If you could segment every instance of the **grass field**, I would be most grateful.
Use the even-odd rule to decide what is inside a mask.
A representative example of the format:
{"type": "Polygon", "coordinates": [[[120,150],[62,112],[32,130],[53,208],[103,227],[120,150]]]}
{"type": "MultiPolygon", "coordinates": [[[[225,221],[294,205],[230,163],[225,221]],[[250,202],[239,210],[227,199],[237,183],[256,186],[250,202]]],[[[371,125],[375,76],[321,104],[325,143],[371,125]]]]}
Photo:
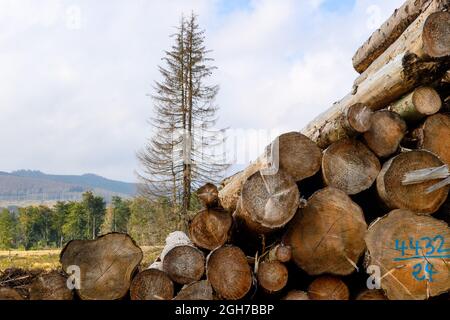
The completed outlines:
{"type": "MultiPolygon", "coordinates": [[[[0,271],[10,268],[18,268],[28,270],[40,269],[45,270],[52,270],[60,267],[59,258],[60,250],[47,250],[25,251],[13,251],[0,251],[0,271]]],[[[143,246],[142,249],[144,253],[144,257],[142,263],[143,266],[148,267],[156,258],[162,249],[162,246],[143,246]]]]}

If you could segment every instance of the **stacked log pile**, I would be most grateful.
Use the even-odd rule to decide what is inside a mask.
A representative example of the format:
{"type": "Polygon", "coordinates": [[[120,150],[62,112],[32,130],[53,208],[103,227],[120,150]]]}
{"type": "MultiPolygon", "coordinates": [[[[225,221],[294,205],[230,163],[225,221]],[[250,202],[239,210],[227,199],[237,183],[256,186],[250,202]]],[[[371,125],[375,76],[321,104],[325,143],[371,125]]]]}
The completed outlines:
{"type": "MultiPolygon", "coordinates": [[[[449,0],[408,0],[358,50],[353,59],[355,70],[361,73],[349,94],[312,122],[302,131],[283,134],[267,147],[264,153],[244,170],[226,179],[218,187],[209,183],[196,192],[205,206],[191,221],[187,234],[177,231],[168,236],[165,247],[157,261],[147,268],[139,269],[143,251],[125,234],[108,234],[94,241],[72,241],[62,251],[61,260],[64,271],[71,273],[71,267],[78,265],[80,286],[74,290],[79,299],[185,300],[240,299],[326,300],[447,299],[450,288],[450,216],[449,181],[450,153],[450,25],[449,0]]],[[[62,288],[60,275],[48,275],[35,280],[32,287],[32,297],[70,299],[73,295],[62,288]]],[[[18,298],[16,292],[1,288],[0,297],[18,298]]]]}

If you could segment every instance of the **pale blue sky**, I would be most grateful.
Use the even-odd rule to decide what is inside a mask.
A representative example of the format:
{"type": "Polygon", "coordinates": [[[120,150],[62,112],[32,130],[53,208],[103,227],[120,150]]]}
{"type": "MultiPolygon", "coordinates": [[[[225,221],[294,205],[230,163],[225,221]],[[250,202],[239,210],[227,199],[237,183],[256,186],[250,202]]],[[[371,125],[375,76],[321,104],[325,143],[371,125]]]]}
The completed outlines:
{"type": "Polygon", "coordinates": [[[182,12],[188,13],[192,10],[199,14],[201,26],[206,29],[207,45],[212,51],[218,67],[213,80],[222,86],[217,101],[220,107],[220,127],[255,129],[300,130],[317,115],[348,92],[356,75],[351,65],[351,58],[356,49],[403,1],[397,0],[173,0],[166,1],[148,0],[125,1],[121,0],[0,0],[0,172],[22,169],[36,169],[51,173],[74,174],[92,172],[111,178],[131,181],[135,179],[134,171],[138,168],[134,153],[140,149],[151,132],[146,120],[152,115],[152,103],[147,94],[152,92],[152,82],[160,78],[156,66],[160,63],[163,51],[171,45],[170,35],[182,12]]]}

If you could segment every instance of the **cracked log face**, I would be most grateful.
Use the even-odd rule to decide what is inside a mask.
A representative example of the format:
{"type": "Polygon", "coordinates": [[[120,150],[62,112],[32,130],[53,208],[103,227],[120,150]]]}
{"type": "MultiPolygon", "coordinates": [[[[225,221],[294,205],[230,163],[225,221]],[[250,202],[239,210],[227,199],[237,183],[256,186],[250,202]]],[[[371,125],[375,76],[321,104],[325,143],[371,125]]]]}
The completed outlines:
{"type": "Polygon", "coordinates": [[[377,157],[362,143],[353,139],[343,139],[331,145],[324,153],[322,161],[322,173],[324,181],[327,186],[333,187],[341,190],[350,195],[359,193],[369,188],[375,181],[378,174],[381,169],[381,165],[377,157]]]}
{"type": "Polygon", "coordinates": [[[233,221],[231,214],[224,210],[218,209],[206,209],[201,211],[194,217],[189,226],[189,232],[190,238],[195,245],[203,249],[212,250],[223,245],[228,241],[233,221]]]}
{"type": "Polygon", "coordinates": [[[450,229],[446,223],[429,216],[416,214],[407,210],[398,209],[393,211],[386,216],[376,221],[370,226],[366,237],[366,241],[368,250],[369,264],[380,268],[382,278],[381,285],[390,300],[422,300],[430,297],[437,296],[450,290],[450,229]]]}
{"type": "Polygon", "coordinates": [[[207,277],[212,286],[219,297],[228,300],[236,300],[244,298],[250,290],[252,286],[253,278],[251,269],[248,263],[247,258],[240,248],[233,246],[224,246],[211,252],[207,260],[207,277]]]}
{"type": "Polygon", "coordinates": [[[437,114],[427,118],[422,128],[421,141],[419,141],[419,146],[423,149],[430,151],[437,155],[444,163],[450,166],[450,116],[445,114],[437,114]]]}
{"type": "Polygon", "coordinates": [[[33,282],[30,287],[30,300],[73,300],[73,292],[67,286],[67,278],[55,271],[54,271],[47,274],[41,275],[36,278],[33,282]]]}
{"type": "Polygon", "coordinates": [[[174,296],[174,285],[171,279],[167,275],[166,273],[157,269],[149,269],[141,272],[134,278],[130,288],[130,294],[131,300],[171,300],[174,296]]]}
{"type": "Polygon", "coordinates": [[[169,251],[165,256],[163,260],[163,268],[164,270],[174,282],[181,284],[188,284],[201,279],[205,271],[205,258],[203,253],[198,249],[193,246],[187,245],[178,246],[169,251]]]}
{"type": "Polygon", "coordinates": [[[350,293],[348,288],[346,284],[342,280],[337,277],[327,276],[321,276],[313,281],[310,285],[308,289],[308,295],[311,300],[349,300],[350,293]]]}
{"type": "Polygon", "coordinates": [[[310,275],[319,275],[325,273],[339,275],[348,275],[355,271],[356,264],[364,252],[365,248],[364,238],[367,228],[362,209],[344,192],[334,188],[325,188],[312,195],[306,207],[300,210],[291,223],[284,237],[283,242],[292,247],[292,258],[296,264],[310,275]]]}
{"type": "Polygon", "coordinates": [[[212,287],[208,280],[204,280],[196,282],[187,285],[182,288],[178,294],[173,300],[181,300],[185,301],[190,300],[214,300],[214,296],[212,287]]]}
{"type": "Polygon", "coordinates": [[[426,192],[427,189],[441,180],[432,180],[416,184],[408,185],[403,185],[402,182],[406,173],[416,170],[443,166],[443,162],[435,155],[427,151],[411,151],[402,153],[385,163],[377,179],[377,190],[380,197],[389,209],[407,209],[416,212],[430,214],[435,213],[446,200],[450,186],[444,187],[431,193],[426,192]]]}
{"type": "Polygon", "coordinates": [[[288,271],[285,265],[278,261],[266,261],[259,264],[258,269],[257,277],[259,285],[265,292],[270,293],[275,293],[280,291],[286,286],[288,279],[288,271]]]}
{"type": "Polygon", "coordinates": [[[95,240],[76,240],[69,242],[61,252],[60,260],[64,271],[70,274],[68,268],[72,266],[76,266],[80,268],[80,284],[81,288],[77,290],[78,296],[84,300],[114,300],[123,298],[127,293],[131,284],[132,276],[140,263],[143,257],[142,251],[128,235],[116,233],[112,233],[101,237],[95,240]]]}
{"type": "Polygon", "coordinates": [[[237,209],[235,213],[237,217],[243,221],[249,229],[257,233],[269,233],[285,226],[294,216],[300,203],[300,194],[296,183],[288,174],[279,169],[276,174],[264,175],[259,171],[248,178],[243,187],[240,201],[237,209]]]}

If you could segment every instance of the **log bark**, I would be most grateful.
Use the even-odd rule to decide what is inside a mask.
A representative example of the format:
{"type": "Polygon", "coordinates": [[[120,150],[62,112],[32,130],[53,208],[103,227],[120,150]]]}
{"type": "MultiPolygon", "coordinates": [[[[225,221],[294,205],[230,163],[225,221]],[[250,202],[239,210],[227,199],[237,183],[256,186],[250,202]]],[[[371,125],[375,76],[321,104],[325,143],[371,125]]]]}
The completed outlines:
{"type": "Polygon", "coordinates": [[[294,216],[300,203],[300,194],[297,186],[294,180],[286,173],[280,169],[276,174],[266,175],[259,171],[249,177],[243,185],[241,197],[238,210],[235,213],[236,217],[244,223],[248,229],[256,233],[265,234],[272,232],[281,228],[287,224],[294,216]]]}
{"type": "Polygon", "coordinates": [[[217,188],[214,184],[208,183],[203,186],[197,190],[197,195],[200,200],[204,205],[206,208],[210,208],[215,207],[218,205],[218,190],[217,188]]]}
{"type": "Polygon", "coordinates": [[[419,87],[412,92],[403,97],[399,100],[389,106],[389,110],[399,114],[405,121],[410,122],[416,122],[422,119],[427,116],[432,115],[436,113],[440,110],[442,106],[442,102],[440,97],[438,93],[433,88],[429,87],[419,87]]]}
{"type": "Polygon", "coordinates": [[[193,246],[193,243],[188,236],[184,232],[180,231],[174,231],[167,236],[165,241],[165,245],[159,257],[161,261],[163,261],[167,253],[171,251],[173,249],[178,246],[193,246]]]}
{"type": "Polygon", "coordinates": [[[205,270],[205,258],[203,253],[198,249],[190,245],[184,245],[182,246],[178,246],[169,251],[165,256],[163,260],[163,269],[174,282],[181,284],[188,284],[199,280],[203,277],[205,270]]]}
{"type": "Polygon", "coordinates": [[[418,144],[421,149],[427,150],[435,154],[446,164],[450,166],[450,116],[446,114],[437,114],[427,118],[423,125],[421,129],[420,139],[418,144]]]}
{"type": "Polygon", "coordinates": [[[430,0],[408,0],[387,19],[380,28],[375,31],[370,37],[356,52],[352,59],[355,70],[360,73],[364,72],[389,46],[395,42],[410,25],[422,12],[425,5],[429,4],[430,0]]]}
{"type": "Polygon", "coordinates": [[[262,288],[264,292],[271,294],[276,293],[280,291],[287,285],[288,277],[288,271],[285,265],[278,261],[265,261],[260,263],[258,267],[257,275],[258,285],[262,288]]]}
{"type": "Polygon", "coordinates": [[[427,214],[431,214],[437,211],[444,202],[447,197],[449,190],[449,186],[442,188],[431,193],[426,192],[427,189],[438,182],[440,180],[432,180],[417,184],[408,185],[404,185],[403,182],[406,173],[417,170],[434,167],[439,167],[443,165],[442,161],[433,154],[426,151],[411,151],[400,154],[385,163],[377,179],[376,183],[378,194],[388,208],[393,209],[408,209],[412,211],[427,214]]]}
{"type": "Polygon", "coordinates": [[[307,293],[303,291],[299,290],[293,290],[289,292],[288,293],[282,300],[310,300],[307,293]]]}
{"type": "Polygon", "coordinates": [[[166,273],[157,269],[148,269],[139,273],[133,280],[130,289],[130,296],[131,300],[171,300],[174,296],[174,284],[166,273]]]}
{"type": "Polygon", "coordinates": [[[185,301],[190,300],[214,300],[214,296],[212,287],[210,283],[206,280],[195,282],[191,284],[184,286],[178,294],[173,300],[181,300],[185,301]]]}
{"type": "Polygon", "coordinates": [[[445,222],[426,215],[417,214],[407,210],[400,209],[393,211],[386,216],[376,221],[370,226],[366,237],[366,241],[368,250],[369,264],[379,266],[382,278],[381,285],[390,300],[420,300],[439,295],[450,290],[450,274],[449,270],[450,260],[450,247],[449,243],[450,237],[450,229],[445,222]]]}
{"type": "Polygon", "coordinates": [[[67,287],[67,278],[56,271],[54,271],[49,273],[38,276],[33,282],[30,287],[30,300],[73,300],[73,291],[67,287]]]}
{"type": "Polygon", "coordinates": [[[313,281],[310,285],[308,289],[308,295],[311,300],[349,300],[350,295],[349,290],[347,286],[340,278],[331,276],[321,276],[313,281]]]}
{"type": "Polygon", "coordinates": [[[196,246],[203,249],[212,250],[225,244],[226,244],[229,238],[233,221],[231,214],[225,210],[217,209],[206,209],[201,211],[194,217],[189,226],[189,232],[190,238],[196,246]]]}
{"type": "Polygon", "coordinates": [[[369,131],[365,132],[363,136],[366,144],[378,157],[383,158],[390,156],[396,152],[407,131],[407,126],[404,120],[397,113],[386,110],[382,110],[374,113],[372,117],[372,125],[369,131]]]}
{"type": "Polygon", "coordinates": [[[383,291],[384,290],[371,290],[367,289],[357,295],[356,300],[388,300],[386,296],[383,291]]]}
{"type": "Polygon", "coordinates": [[[269,251],[268,258],[269,261],[278,261],[284,263],[286,263],[290,261],[292,257],[292,248],[283,244],[278,244],[280,245],[277,245],[269,251]]]}
{"type": "Polygon", "coordinates": [[[375,181],[377,176],[381,169],[381,165],[377,157],[362,143],[353,139],[343,139],[334,143],[325,150],[322,161],[322,175],[326,185],[332,187],[339,189],[350,195],[356,194],[368,189],[375,181]]]}
{"type": "Polygon", "coordinates": [[[228,300],[236,300],[244,298],[252,287],[253,278],[251,270],[246,257],[242,250],[234,246],[224,246],[211,252],[207,260],[207,277],[217,295],[221,298],[228,300]]]}
{"type": "Polygon", "coordinates": [[[423,60],[429,60],[448,56],[450,52],[448,45],[449,41],[449,13],[444,11],[448,9],[449,5],[448,0],[433,0],[418,17],[392,45],[388,48],[376,59],[372,63],[354,82],[354,91],[359,90],[359,86],[368,79],[394,60],[400,55],[408,52],[423,60]]]}
{"type": "Polygon", "coordinates": [[[312,195],[306,207],[300,210],[290,225],[284,237],[283,242],[291,246],[293,261],[302,269],[310,275],[319,275],[325,273],[339,275],[350,275],[355,269],[357,264],[365,249],[364,237],[367,227],[361,208],[344,192],[334,188],[325,188],[312,195]]]}
{"type": "Polygon", "coordinates": [[[60,260],[64,271],[70,275],[69,267],[76,266],[80,267],[81,277],[81,287],[77,291],[79,297],[83,300],[114,300],[123,298],[127,293],[131,284],[132,276],[139,265],[143,257],[142,251],[128,235],[116,233],[106,235],[102,236],[95,240],[75,240],[68,243],[61,252],[60,260]]]}
{"type": "Polygon", "coordinates": [[[312,176],[320,170],[321,158],[322,157],[321,150],[308,138],[297,132],[291,132],[279,136],[271,145],[266,148],[266,153],[260,157],[243,171],[227,179],[222,182],[222,188],[219,192],[219,197],[221,205],[227,210],[231,212],[236,210],[238,201],[243,185],[248,178],[260,170],[264,170],[270,173],[274,173],[279,169],[283,170],[292,177],[296,182],[312,176]]]}
{"type": "Polygon", "coordinates": [[[0,301],[10,301],[25,300],[19,293],[18,291],[12,288],[6,287],[0,287],[0,301]]]}

